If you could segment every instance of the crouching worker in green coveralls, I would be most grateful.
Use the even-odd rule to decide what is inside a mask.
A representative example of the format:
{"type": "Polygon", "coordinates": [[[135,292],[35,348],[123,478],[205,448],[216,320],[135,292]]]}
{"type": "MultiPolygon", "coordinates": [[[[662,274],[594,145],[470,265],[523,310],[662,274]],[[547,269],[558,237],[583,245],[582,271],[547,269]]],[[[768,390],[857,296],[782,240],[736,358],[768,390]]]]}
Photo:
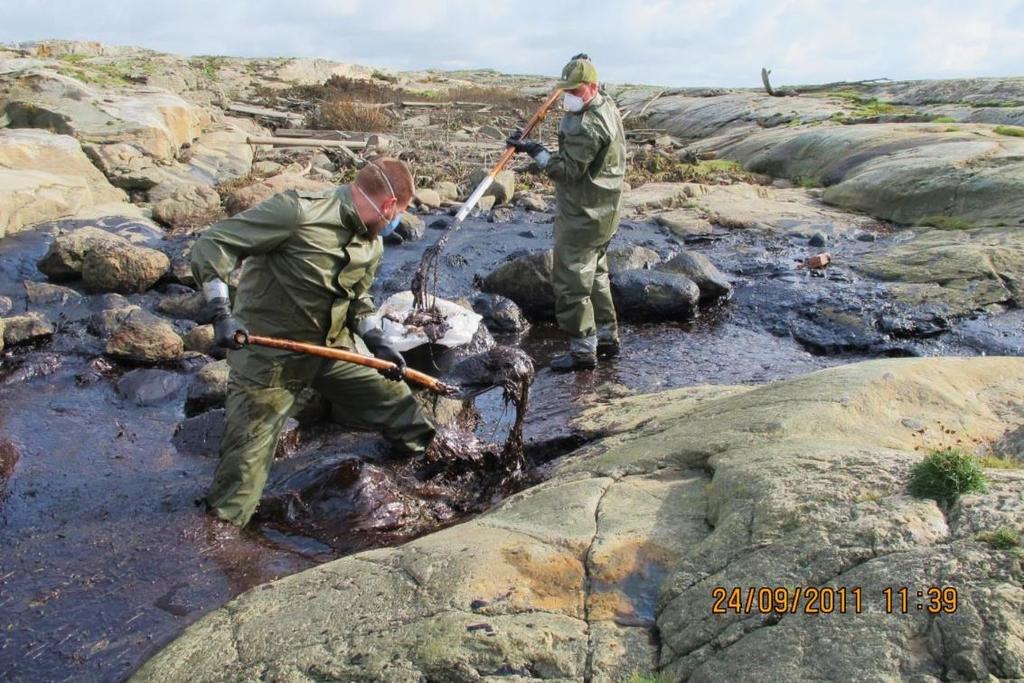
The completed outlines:
{"type": "Polygon", "coordinates": [[[425,451],[435,431],[398,372],[384,372],[357,365],[270,348],[244,345],[236,341],[238,333],[271,336],[371,353],[404,368],[404,358],[386,342],[369,292],[382,256],[382,235],[391,234],[414,194],[413,179],[404,162],[382,157],[362,168],[352,183],[326,192],[286,191],[211,227],[193,244],[191,269],[214,313],[216,342],[228,350],[229,377],[225,431],[220,449],[220,462],[205,502],[215,517],[241,527],[249,521],[259,503],[279,437],[299,392],[308,386],[317,389],[352,426],[381,430],[386,438],[408,454],[425,451]],[[245,259],[232,312],[226,283],[231,272],[245,259]]]}
{"type": "Polygon", "coordinates": [[[598,356],[613,357],[619,354],[617,319],[610,288],[607,254],[608,246],[617,229],[622,207],[623,184],[626,166],[625,136],[620,115],[614,102],[600,91],[596,69],[587,55],[576,55],[564,68],[558,87],[564,91],[563,103],[566,113],[560,122],[558,151],[553,153],[538,142],[514,134],[507,142],[519,152],[528,153],[556,186],[557,212],[555,216],[552,283],[555,295],[555,314],[559,327],[570,336],[569,353],[553,360],[550,367],[557,372],[595,368],[598,356]]]}

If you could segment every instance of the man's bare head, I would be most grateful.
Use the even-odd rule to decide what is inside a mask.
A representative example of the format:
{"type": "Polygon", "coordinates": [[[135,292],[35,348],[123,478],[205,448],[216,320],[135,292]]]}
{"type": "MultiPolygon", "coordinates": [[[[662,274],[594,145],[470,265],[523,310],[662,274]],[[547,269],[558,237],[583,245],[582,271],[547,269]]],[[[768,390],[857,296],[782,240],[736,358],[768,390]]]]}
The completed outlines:
{"type": "Polygon", "coordinates": [[[378,234],[390,220],[406,209],[412,200],[415,190],[413,177],[407,165],[400,160],[388,157],[378,157],[365,165],[357,174],[353,182],[358,210],[363,221],[374,234],[378,234]]]}

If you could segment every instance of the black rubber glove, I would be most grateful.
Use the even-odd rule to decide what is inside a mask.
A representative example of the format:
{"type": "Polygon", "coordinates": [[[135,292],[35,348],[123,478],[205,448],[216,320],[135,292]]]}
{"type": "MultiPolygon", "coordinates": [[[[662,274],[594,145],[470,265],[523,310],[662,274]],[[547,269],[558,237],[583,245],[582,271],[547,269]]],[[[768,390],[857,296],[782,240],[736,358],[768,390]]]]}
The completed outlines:
{"type": "Polygon", "coordinates": [[[361,335],[367,347],[376,358],[394,363],[396,367],[388,369],[379,369],[379,373],[386,378],[393,381],[401,381],[404,377],[404,372],[406,365],[403,356],[388,343],[381,329],[373,329],[361,335]]]}
{"type": "Polygon", "coordinates": [[[525,152],[534,159],[542,152],[548,151],[542,144],[529,138],[523,140],[516,132],[506,140],[506,144],[514,148],[518,152],[525,152]]]}
{"type": "Polygon", "coordinates": [[[216,344],[222,348],[231,349],[239,349],[244,346],[244,342],[240,342],[235,338],[239,333],[248,339],[248,331],[232,314],[229,299],[219,297],[212,299],[209,303],[210,307],[213,312],[213,321],[216,344]]]}

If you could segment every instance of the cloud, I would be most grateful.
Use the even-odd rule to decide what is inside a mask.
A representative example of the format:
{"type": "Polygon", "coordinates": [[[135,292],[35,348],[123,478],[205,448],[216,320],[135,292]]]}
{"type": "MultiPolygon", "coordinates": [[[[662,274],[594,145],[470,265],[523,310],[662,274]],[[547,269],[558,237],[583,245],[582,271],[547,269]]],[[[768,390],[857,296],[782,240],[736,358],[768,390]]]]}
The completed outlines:
{"type": "Polygon", "coordinates": [[[240,56],[314,56],[405,70],[431,68],[495,68],[508,72],[556,75],[568,57],[583,50],[591,54],[604,80],[683,86],[690,85],[757,86],[762,65],[773,69],[773,80],[781,84],[878,77],[919,78],[1019,74],[1024,60],[1024,2],[1017,0],[934,0],[926,3],[904,0],[773,0],[621,0],[612,4],[578,0],[491,0],[485,3],[466,0],[294,0],[288,4],[269,0],[178,0],[174,2],[133,3],[122,0],[24,0],[5,9],[0,41],[13,42],[54,37],[84,39],[141,46],[182,54],[224,54],[240,56]]]}

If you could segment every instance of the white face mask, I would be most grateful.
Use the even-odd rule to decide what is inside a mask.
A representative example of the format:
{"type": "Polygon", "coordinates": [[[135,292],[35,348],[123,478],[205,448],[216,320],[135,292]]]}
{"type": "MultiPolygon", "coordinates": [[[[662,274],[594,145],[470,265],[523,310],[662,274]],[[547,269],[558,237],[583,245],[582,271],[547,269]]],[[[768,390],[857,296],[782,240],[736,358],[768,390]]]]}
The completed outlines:
{"type": "Polygon", "coordinates": [[[584,100],[580,97],[571,93],[566,92],[563,96],[563,107],[566,111],[573,112],[578,112],[582,110],[585,104],[584,100]]]}

